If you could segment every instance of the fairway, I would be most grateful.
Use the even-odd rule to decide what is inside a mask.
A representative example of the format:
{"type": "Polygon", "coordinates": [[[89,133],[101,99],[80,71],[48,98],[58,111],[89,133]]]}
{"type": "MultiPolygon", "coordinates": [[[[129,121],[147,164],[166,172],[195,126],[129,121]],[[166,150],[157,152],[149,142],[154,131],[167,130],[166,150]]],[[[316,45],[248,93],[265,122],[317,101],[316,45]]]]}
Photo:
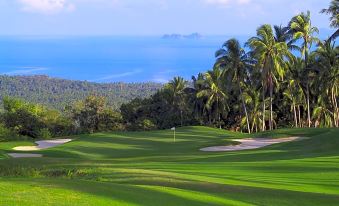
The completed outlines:
{"type": "Polygon", "coordinates": [[[32,145],[32,142],[22,142],[0,143],[1,151],[0,205],[169,205],[294,205],[338,205],[339,199],[339,144],[338,129],[287,129],[250,135],[203,127],[186,127],[177,129],[177,141],[173,143],[173,134],[170,130],[147,132],[129,132],[101,133],[72,137],[73,141],[57,147],[35,152],[44,156],[43,158],[24,158],[12,159],[7,157],[6,153],[14,152],[10,149],[16,146],[32,145]],[[277,137],[299,136],[308,137],[299,141],[271,145],[260,149],[228,152],[201,152],[199,148],[217,145],[228,145],[233,144],[231,139],[255,137],[277,137]]]}

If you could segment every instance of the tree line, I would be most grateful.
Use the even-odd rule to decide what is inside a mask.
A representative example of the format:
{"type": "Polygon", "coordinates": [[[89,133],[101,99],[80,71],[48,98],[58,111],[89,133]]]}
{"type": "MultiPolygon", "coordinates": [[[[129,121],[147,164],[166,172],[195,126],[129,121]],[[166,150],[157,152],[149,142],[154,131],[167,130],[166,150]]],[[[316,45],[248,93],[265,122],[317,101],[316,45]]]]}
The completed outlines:
{"type": "Polygon", "coordinates": [[[54,109],[50,109],[42,105],[27,102],[23,100],[11,97],[3,97],[3,110],[0,115],[0,141],[19,139],[30,137],[30,138],[47,139],[60,136],[64,136],[87,133],[118,130],[124,130],[124,127],[122,117],[119,112],[117,112],[107,105],[105,98],[101,96],[91,95],[82,100],[76,102],[65,107],[63,112],[54,109]]]}
{"type": "Polygon", "coordinates": [[[149,82],[143,83],[125,83],[121,82],[113,83],[96,83],[84,81],[78,81],[53,78],[44,75],[28,76],[12,76],[0,75],[0,99],[6,96],[16,97],[32,103],[39,103],[48,106],[48,107],[62,111],[64,107],[73,103],[73,102],[85,99],[89,95],[94,94],[105,97],[108,105],[117,110],[118,110],[122,103],[126,103],[136,97],[143,98],[149,97],[162,87],[162,84],[149,82]]]}

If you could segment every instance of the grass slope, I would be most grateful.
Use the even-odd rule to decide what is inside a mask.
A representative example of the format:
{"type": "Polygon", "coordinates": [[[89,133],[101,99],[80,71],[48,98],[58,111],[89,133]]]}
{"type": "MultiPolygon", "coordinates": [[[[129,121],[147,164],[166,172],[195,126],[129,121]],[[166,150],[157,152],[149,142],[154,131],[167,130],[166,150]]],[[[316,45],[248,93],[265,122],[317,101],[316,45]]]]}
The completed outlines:
{"type": "Polygon", "coordinates": [[[58,147],[38,152],[43,154],[45,158],[13,159],[8,159],[5,154],[11,151],[11,147],[19,145],[31,145],[31,142],[0,143],[0,205],[136,205],[145,206],[160,205],[169,206],[176,205],[275,205],[290,206],[301,205],[338,205],[339,199],[339,142],[338,129],[286,129],[251,135],[236,133],[203,127],[186,127],[178,130],[177,135],[177,141],[173,143],[173,136],[171,131],[103,133],[76,137],[75,141],[58,147]],[[301,136],[310,137],[300,141],[278,144],[255,150],[213,153],[200,152],[200,148],[208,146],[232,144],[231,138],[262,137],[285,137],[287,136],[301,136]]]}

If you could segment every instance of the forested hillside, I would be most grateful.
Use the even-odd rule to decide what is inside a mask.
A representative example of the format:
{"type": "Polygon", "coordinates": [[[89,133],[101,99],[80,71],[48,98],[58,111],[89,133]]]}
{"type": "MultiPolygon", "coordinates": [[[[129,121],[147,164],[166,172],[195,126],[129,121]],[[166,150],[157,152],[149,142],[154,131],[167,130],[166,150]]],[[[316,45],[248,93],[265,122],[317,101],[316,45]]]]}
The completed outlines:
{"type": "Polygon", "coordinates": [[[123,103],[127,102],[130,100],[138,97],[143,98],[148,97],[157,91],[163,85],[156,83],[116,83],[102,84],[83,81],[76,81],[53,78],[46,76],[12,76],[0,75],[0,98],[1,100],[6,96],[21,98],[29,102],[43,104],[51,108],[62,110],[65,106],[73,103],[76,101],[85,99],[89,95],[93,94],[105,97],[108,105],[116,109],[123,103]]]}

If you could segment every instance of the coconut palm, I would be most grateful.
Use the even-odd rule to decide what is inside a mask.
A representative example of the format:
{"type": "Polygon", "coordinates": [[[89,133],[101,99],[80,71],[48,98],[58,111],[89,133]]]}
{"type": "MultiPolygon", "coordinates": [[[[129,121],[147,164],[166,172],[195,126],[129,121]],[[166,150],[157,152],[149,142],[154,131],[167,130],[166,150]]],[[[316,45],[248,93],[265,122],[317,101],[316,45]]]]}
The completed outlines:
{"type": "Polygon", "coordinates": [[[321,94],[327,94],[327,97],[330,97],[329,102],[331,102],[332,107],[333,119],[333,123],[335,127],[339,127],[339,111],[337,103],[337,99],[339,90],[339,47],[336,47],[334,41],[332,44],[329,40],[324,42],[320,42],[317,49],[314,53],[317,62],[317,66],[320,70],[319,81],[317,81],[320,85],[317,87],[321,89],[321,94]],[[326,79],[326,82],[321,80],[326,79]]]}
{"type": "Polygon", "coordinates": [[[212,109],[215,104],[218,121],[218,123],[221,130],[221,113],[220,111],[221,107],[225,108],[225,103],[227,96],[225,92],[225,85],[223,79],[223,71],[219,68],[214,66],[213,70],[209,71],[204,75],[205,77],[205,84],[203,89],[197,93],[197,98],[206,97],[207,97],[206,107],[210,110],[212,109]]]}
{"type": "Polygon", "coordinates": [[[306,104],[305,103],[305,97],[303,90],[303,86],[304,84],[307,80],[304,75],[303,73],[304,63],[302,59],[301,58],[293,57],[288,62],[288,73],[286,82],[288,83],[285,92],[288,92],[283,96],[288,99],[293,103],[295,104],[295,108],[297,115],[297,120],[298,124],[297,127],[302,127],[301,112],[301,107],[306,104]]]}
{"type": "MultiPolygon", "coordinates": [[[[257,131],[260,130],[260,126],[262,123],[263,122],[261,116],[262,118],[262,112],[260,107],[261,103],[260,98],[260,90],[255,89],[251,86],[247,86],[244,92],[244,98],[247,105],[249,105],[249,118],[251,122],[251,131],[259,132],[257,131]]],[[[247,121],[243,117],[242,122],[247,121]]]]}
{"type": "MultiPolygon", "coordinates": [[[[196,118],[201,120],[201,123],[202,125],[207,116],[209,121],[211,119],[210,116],[207,106],[206,101],[207,103],[208,98],[204,96],[199,97],[201,98],[197,98],[195,99],[193,108],[196,118]]],[[[203,73],[200,73],[196,76],[192,76],[193,90],[194,88],[195,94],[196,94],[203,90],[204,90],[205,82],[205,78],[203,73]]]]}
{"type": "Polygon", "coordinates": [[[169,82],[166,87],[170,92],[170,93],[172,100],[172,104],[176,106],[180,110],[181,126],[183,126],[183,118],[184,100],[184,96],[185,92],[184,91],[186,87],[187,83],[182,77],[174,77],[174,79],[169,82]]]}
{"type": "Polygon", "coordinates": [[[246,81],[247,75],[247,68],[249,65],[248,56],[243,48],[241,48],[239,41],[235,39],[230,39],[224,43],[222,48],[217,51],[215,55],[217,59],[215,66],[222,68],[225,76],[230,77],[231,81],[236,83],[236,86],[239,91],[243,109],[245,114],[247,129],[248,133],[251,133],[250,125],[249,121],[248,114],[245,102],[243,95],[242,87],[242,83],[246,81]]]}
{"type": "Polygon", "coordinates": [[[332,0],[330,4],[329,8],[325,9],[322,10],[321,13],[325,13],[329,15],[331,15],[330,18],[330,26],[333,28],[338,29],[334,32],[335,33],[330,36],[329,41],[335,40],[339,35],[339,0],[332,0]]]}
{"type": "MultiPolygon", "coordinates": [[[[257,36],[253,37],[248,40],[247,44],[253,51],[254,55],[258,62],[258,66],[262,73],[262,88],[263,118],[261,119],[265,120],[265,95],[268,87],[270,95],[270,112],[269,125],[271,131],[273,128],[273,94],[274,84],[278,84],[277,77],[283,78],[286,69],[286,65],[285,58],[291,56],[287,46],[286,42],[277,42],[274,37],[273,31],[271,26],[266,24],[262,26],[257,29],[257,36]]],[[[265,122],[263,121],[262,129],[265,130],[265,122]]]]}
{"type": "Polygon", "coordinates": [[[296,82],[294,79],[290,79],[286,81],[287,85],[287,86],[283,94],[285,98],[289,103],[291,106],[291,111],[293,111],[294,117],[295,126],[297,129],[298,125],[297,108],[297,101],[298,101],[296,88],[296,82]]]}
{"type": "Polygon", "coordinates": [[[319,33],[319,31],[317,27],[312,27],[311,20],[310,12],[309,11],[306,13],[302,13],[292,18],[292,19],[289,24],[289,26],[293,35],[293,38],[296,40],[302,39],[301,51],[303,56],[305,60],[306,66],[307,67],[310,48],[311,48],[313,43],[318,43],[319,39],[314,36],[315,33],[319,33]]]}
{"type": "Polygon", "coordinates": [[[287,45],[290,50],[300,50],[300,48],[299,47],[295,45],[296,40],[294,39],[293,38],[293,34],[291,32],[289,27],[283,27],[282,25],[278,26],[276,25],[272,28],[274,28],[275,41],[278,42],[286,42],[287,45]]]}
{"type": "Polygon", "coordinates": [[[326,104],[326,96],[324,95],[319,95],[318,98],[317,106],[314,108],[313,113],[313,117],[316,121],[315,123],[315,127],[321,126],[322,127],[331,127],[332,125],[332,118],[333,114],[328,108],[326,104]]]}
{"type": "MultiPolygon", "coordinates": [[[[290,25],[291,31],[293,34],[293,38],[297,40],[302,39],[301,52],[305,62],[305,69],[306,71],[310,71],[308,65],[309,67],[309,52],[311,48],[313,43],[317,43],[320,41],[314,35],[314,33],[319,33],[319,31],[316,27],[312,27],[310,13],[309,11],[306,13],[302,13],[292,18],[289,25],[290,25]]],[[[311,83],[307,82],[306,87],[307,107],[307,111],[308,125],[310,128],[311,124],[310,100],[310,84],[311,83]]]]}

